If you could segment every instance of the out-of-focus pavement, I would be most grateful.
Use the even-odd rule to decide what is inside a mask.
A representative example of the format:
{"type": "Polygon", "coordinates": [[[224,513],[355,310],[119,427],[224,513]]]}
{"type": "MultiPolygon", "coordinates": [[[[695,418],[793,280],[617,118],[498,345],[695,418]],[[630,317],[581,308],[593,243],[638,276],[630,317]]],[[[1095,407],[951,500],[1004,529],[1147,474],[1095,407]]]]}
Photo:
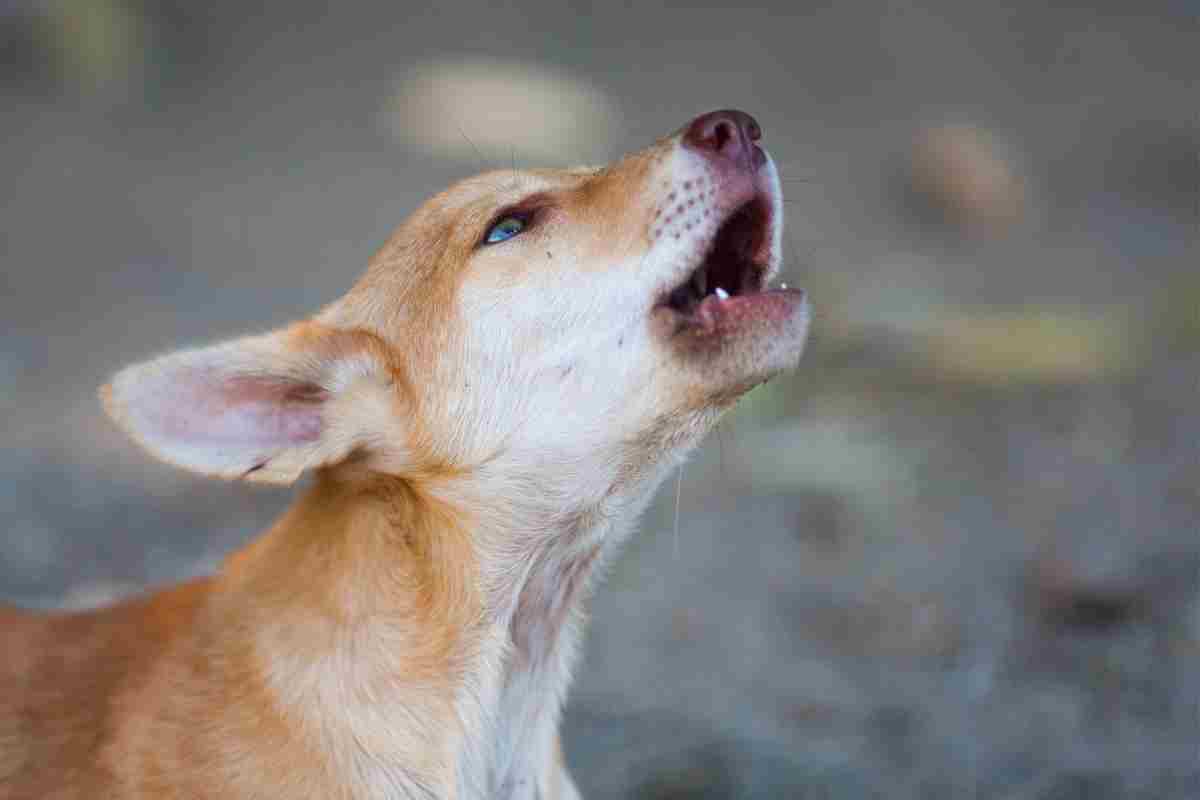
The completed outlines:
{"type": "Polygon", "coordinates": [[[11,1],[0,6],[0,193],[0,594],[28,605],[87,605],[202,571],[274,518],[290,494],[196,480],[147,462],[102,419],[94,388],[122,364],[178,346],[272,327],[310,312],[346,289],[393,226],[432,191],[484,166],[607,162],[713,107],[743,107],[761,120],[788,194],[788,281],[808,287],[817,311],[811,348],[799,372],[752,393],[683,473],[678,518],[667,490],[595,599],[590,638],[566,717],[567,751],[588,797],[1189,798],[1200,796],[1200,413],[1200,9],[1190,0],[1137,4],[775,4],[745,8],[530,3],[523,6],[263,3],[181,4],[150,0],[11,1]]]}

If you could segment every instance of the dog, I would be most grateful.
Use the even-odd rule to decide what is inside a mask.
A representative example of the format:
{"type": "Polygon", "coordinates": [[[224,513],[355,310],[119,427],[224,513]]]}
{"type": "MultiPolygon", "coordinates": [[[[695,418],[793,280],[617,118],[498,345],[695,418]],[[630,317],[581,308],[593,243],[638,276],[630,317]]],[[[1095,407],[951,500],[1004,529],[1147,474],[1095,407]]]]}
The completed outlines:
{"type": "Polygon", "coordinates": [[[350,291],[311,318],[271,332],[162,356],[121,370],[100,393],[107,413],[150,455],[187,470],[223,478],[286,484],[310,474],[297,500],[272,527],[223,562],[218,573],[103,609],[73,614],[0,609],[0,799],[95,798],[338,798],[578,798],[564,764],[557,731],[590,587],[664,479],[746,391],[797,364],[807,336],[810,307],[803,291],[769,286],[779,267],[784,216],[779,176],[754,118],[738,110],[705,113],[663,139],[602,169],[500,170],[462,181],[424,203],[398,228],[350,291]]]}

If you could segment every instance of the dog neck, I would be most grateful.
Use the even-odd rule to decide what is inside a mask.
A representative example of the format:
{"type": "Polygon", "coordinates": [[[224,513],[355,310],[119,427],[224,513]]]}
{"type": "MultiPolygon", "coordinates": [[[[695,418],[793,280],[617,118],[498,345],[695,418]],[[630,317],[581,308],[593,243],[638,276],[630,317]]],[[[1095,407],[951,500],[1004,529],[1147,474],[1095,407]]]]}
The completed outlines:
{"type": "Polygon", "coordinates": [[[530,491],[529,477],[508,469],[500,473],[524,490],[500,487],[497,478],[477,474],[429,482],[422,488],[398,479],[347,480],[331,472],[323,473],[268,534],[228,560],[225,576],[246,591],[234,592],[259,618],[243,629],[256,631],[254,650],[268,665],[268,688],[281,713],[306,719],[320,740],[308,743],[361,774],[380,773],[378,784],[400,787],[456,785],[460,793],[520,797],[521,787],[543,783],[548,751],[557,749],[557,725],[579,639],[584,601],[596,571],[626,536],[658,483],[642,474],[602,490],[573,488],[582,502],[564,503],[563,486],[547,482],[544,492],[530,491]]]}

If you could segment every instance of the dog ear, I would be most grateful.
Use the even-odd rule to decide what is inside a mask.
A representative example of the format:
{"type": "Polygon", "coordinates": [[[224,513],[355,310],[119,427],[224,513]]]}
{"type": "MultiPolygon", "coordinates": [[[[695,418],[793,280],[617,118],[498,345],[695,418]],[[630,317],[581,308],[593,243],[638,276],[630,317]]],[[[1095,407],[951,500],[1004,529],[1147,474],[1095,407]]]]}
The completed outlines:
{"type": "Polygon", "coordinates": [[[382,456],[394,467],[404,461],[405,433],[401,409],[405,401],[389,346],[368,332],[335,329],[307,321],[261,336],[247,337],[204,348],[177,352],[121,370],[100,393],[107,412],[134,440],[154,456],[188,470],[213,476],[279,483],[293,482],[305,469],[337,463],[359,450],[382,456]]]}

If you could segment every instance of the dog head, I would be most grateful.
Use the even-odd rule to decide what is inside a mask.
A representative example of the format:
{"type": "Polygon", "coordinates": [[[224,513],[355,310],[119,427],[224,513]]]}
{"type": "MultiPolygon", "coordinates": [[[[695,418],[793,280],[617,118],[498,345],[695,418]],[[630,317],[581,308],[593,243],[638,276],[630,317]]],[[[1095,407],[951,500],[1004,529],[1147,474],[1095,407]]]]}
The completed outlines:
{"type": "Polygon", "coordinates": [[[169,355],[125,369],[102,391],[109,413],[147,449],[167,461],[201,473],[287,483],[307,468],[344,464],[402,476],[465,475],[481,470],[511,470],[554,486],[562,476],[586,474],[595,492],[686,450],[747,390],[797,363],[806,337],[809,313],[803,291],[768,288],[781,260],[783,209],[779,179],[757,123],[742,111],[720,111],[704,115],[646,149],[600,169],[496,171],[464,180],[424,203],[392,236],[351,291],[311,319],[271,333],[169,355]]]}

